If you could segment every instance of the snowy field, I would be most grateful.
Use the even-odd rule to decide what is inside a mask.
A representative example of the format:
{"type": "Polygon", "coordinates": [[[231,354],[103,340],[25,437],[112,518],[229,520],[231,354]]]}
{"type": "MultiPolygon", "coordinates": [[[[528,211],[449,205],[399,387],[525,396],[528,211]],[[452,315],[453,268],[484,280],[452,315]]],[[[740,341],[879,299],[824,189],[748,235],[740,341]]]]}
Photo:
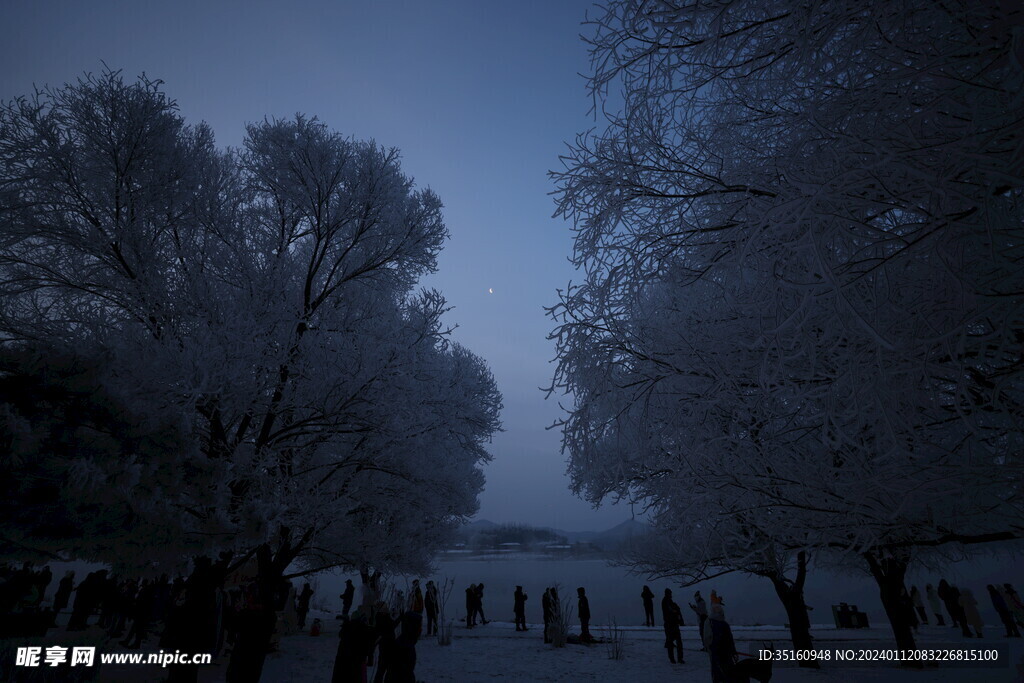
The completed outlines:
{"type": "MultiPolygon", "coordinates": [[[[710,681],[710,669],[706,654],[699,651],[696,627],[688,626],[682,630],[686,664],[670,664],[663,646],[663,631],[659,628],[627,627],[624,659],[609,660],[607,645],[568,645],[560,650],[542,642],[542,627],[532,623],[528,633],[517,633],[509,621],[495,621],[471,630],[456,625],[453,645],[441,648],[433,637],[419,641],[417,679],[426,683],[453,681],[465,683],[496,680],[570,683],[574,681],[629,681],[658,683],[662,681],[710,681]]],[[[819,671],[803,669],[787,663],[774,668],[772,683],[854,682],[881,683],[1024,683],[1024,640],[1011,640],[998,668],[971,668],[935,667],[922,670],[900,669],[888,664],[829,664],[819,671]]],[[[314,611],[309,618],[320,618],[326,629],[319,637],[300,634],[282,637],[279,649],[267,657],[262,679],[264,683],[329,683],[337,647],[338,621],[329,613],[314,611]]],[[[881,649],[892,647],[892,633],[884,626],[855,631],[838,631],[828,625],[814,626],[815,645],[822,648],[881,649]]],[[[44,639],[31,639],[17,643],[27,645],[95,645],[100,653],[127,652],[95,626],[83,633],[69,633],[59,628],[44,639]]],[[[733,627],[738,651],[754,655],[760,647],[789,648],[788,632],[780,626],[733,627]]],[[[921,628],[917,641],[920,647],[982,648],[1008,642],[994,637],[975,641],[961,639],[952,628],[931,626],[921,628]]],[[[156,666],[104,665],[95,680],[112,683],[146,683],[165,680],[167,673],[156,666]]],[[[223,682],[228,659],[225,654],[211,665],[200,667],[199,683],[223,682]]],[[[600,619],[590,628],[597,638],[607,636],[600,619]]],[[[151,637],[141,651],[154,653],[159,647],[151,637]]]]}
{"type": "MultiPolygon", "coordinates": [[[[683,633],[686,664],[670,664],[664,651],[662,629],[628,628],[625,656],[621,661],[609,660],[606,645],[568,645],[562,650],[542,643],[542,627],[534,625],[528,633],[517,633],[510,622],[495,622],[474,629],[456,628],[453,646],[440,648],[433,637],[419,642],[417,678],[426,683],[445,681],[473,682],[494,680],[551,682],[592,681],[710,681],[710,669],[706,654],[699,651],[695,628],[687,627],[683,633]]],[[[775,668],[772,683],[801,683],[837,681],[890,683],[897,680],[918,683],[1019,683],[1024,677],[1017,667],[1024,666],[1024,652],[1019,641],[1011,646],[1009,658],[998,669],[960,668],[899,669],[886,665],[873,666],[831,665],[816,672],[787,665],[775,668]]],[[[281,651],[268,657],[263,680],[284,683],[329,681],[335,652],[337,622],[325,619],[330,631],[319,637],[294,636],[283,639],[281,651]]],[[[839,632],[829,628],[818,628],[813,632],[820,647],[883,648],[891,646],[891,634],[886,628],[839,632]]],[[[739,628],[733,629],[739,651],[750,653],[767,640],[777,647],[788,645],[788,633],[779,627],[739,628]]],[[[920,631],[921,645],[965,647],[966,641],[951,636],[947,630],[934,627],[920,631]]],[[[595,636],[603,636],[601,628],[592,629],[595,636]]]]}

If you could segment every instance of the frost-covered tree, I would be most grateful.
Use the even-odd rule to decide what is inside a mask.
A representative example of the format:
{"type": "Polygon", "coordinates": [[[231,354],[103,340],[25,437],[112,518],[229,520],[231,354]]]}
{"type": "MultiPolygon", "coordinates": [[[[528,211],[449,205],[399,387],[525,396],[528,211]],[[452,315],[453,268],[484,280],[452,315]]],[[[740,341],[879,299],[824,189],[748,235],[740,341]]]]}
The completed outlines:
{"type": "Polygon", "coordinates": [[[0,292],[0,330],[8,343],[34,341],[106,354],[111,376],[122,384],[137,378],[155,408],[181,415],[198,452],[225,473],[214,487],[226,493],[220,503],[199,505],[178,501],[239,564],[255,556],[264,607],[248,619],[229,669],[230,680],[257,680],[273,624],[272,595],[290,565],[313,571],[327,564],[400,569],[421,568],[445,529],[475,511],[487,438],[498,426],[499,395],[483,361],[447,341],[443,299],[436,292],[413,293],[417,278],[432,270],[446,234],[437,197],[401,173],[397,151],[341,137],[313,118],[251,124],[241,152],[220,153],[205,126],[188,127],[154,81],[127,84],[114,72],[6,104],[0,115],[0,152],[5,170],[0,185],[0,292]]]}
{"type": "Polygon", "coordinates": [[[686,494],[730,489],[743,493],[742,514],[712,493],[710,511],[757,526],[791,550],[829,548],[862,556],[876,576],[900,646],[914,642],[894,600],[914,548],[1019,538],[1024,530],[1021,499],[1022,344],[1024,333],[1019,95],[1024,71],[1012,37],[1024,18],[1019,9],[992,3],[876,3],[843,5],[613,1],[593,24],[591,88],[608,125],[578,138],[555,175],[560,213],[576,223],[575,263],[585,274],[554,310],[560,362],[554,385],[571,393],[574,403],[564,429],[575,485],[594,500],[629,490],[685,511],[686,494]]]}
{"type": "Polygon", "coordinates": [[[53,349],[0,348],[0,447],[2,451],[0,555],[8,559],[65,560],[75,558],[88,561],[111,562],[120,571],[138,572],[178,566],[184,551],[202,555],[212,550],[207,530],[185,511],[187,506],[216,505],[218,470],[199,453],[177,414],[150,410],[132,388],[111,386],[102,359],[63,354],[53,349]]]}

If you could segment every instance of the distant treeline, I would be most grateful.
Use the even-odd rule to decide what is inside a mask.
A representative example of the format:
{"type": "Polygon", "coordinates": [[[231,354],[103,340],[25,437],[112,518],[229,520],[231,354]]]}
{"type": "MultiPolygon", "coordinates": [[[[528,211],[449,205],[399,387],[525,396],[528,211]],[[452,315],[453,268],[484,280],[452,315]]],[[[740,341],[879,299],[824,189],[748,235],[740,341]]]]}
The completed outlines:
{"type": "Polygon", "coordinates": [[[506,544],[520,544],[514,549],[523,550],[540,549],[552,545],[568,545],[570,541],[564,536],[560,535],[549,529],[533,527],[525,524],[503,524],[488,528],[463,528],[458,535],[457,542],[464,544],[467,548],[480,550],[489,549],[501,549],[506,544]]]}

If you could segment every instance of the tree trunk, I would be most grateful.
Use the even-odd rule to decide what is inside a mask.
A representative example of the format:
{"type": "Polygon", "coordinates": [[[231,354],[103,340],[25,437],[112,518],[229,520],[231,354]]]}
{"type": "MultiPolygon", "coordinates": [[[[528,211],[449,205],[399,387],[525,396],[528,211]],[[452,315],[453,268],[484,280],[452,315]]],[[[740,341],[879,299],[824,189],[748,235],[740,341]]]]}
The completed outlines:
{"type": "MultiPolygon", "coordinates": [[[[813,648],[813,639],[810,633],[810,624],[803,592],[806,575],[807,561],[805,552],[799,552],[797,559],[798,565],[796,581],[791,581],[781,575],[769,576],[778,595],[786,610],[789,621],[789,627],[793,645],[796,650],[809,650],[813,648]]],[[[799,667],[820,669],[819,661],[814,660],[798,660],[799,667]]]]}
{"type": "MultiPolygon", "coordinates": [[[[904,581],[908,563],[906,559],[890,554],[882,556],[869,551],[863,554],[879,587],[881,600],[892,629],[898,649],[910,650],[916,647],[912,624],[902,594],[905,589],[904,581]]],[[[920,667],[920,662],[913,662],[906,665],[920,667]]]]}

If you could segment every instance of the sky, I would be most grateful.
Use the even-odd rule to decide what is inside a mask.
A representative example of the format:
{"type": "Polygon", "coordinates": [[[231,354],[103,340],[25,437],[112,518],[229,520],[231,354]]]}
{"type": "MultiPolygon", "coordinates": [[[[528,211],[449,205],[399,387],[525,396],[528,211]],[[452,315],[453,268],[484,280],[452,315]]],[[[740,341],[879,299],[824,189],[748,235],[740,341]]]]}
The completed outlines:
{"type": "Polygon", "coordinates": [[[238,2],[179,0],[175,2],[5,0],[0,6],[0,99],[8,100],[47,85],[60,85],[104,66],[160,79],[188,121],[210,123],[221,146],[239,146],[247,122],[302,113],[316,116],[340,133],[401,149],[404,171],[441,196],[450,239],[439,260],[439,272],[422,283],[442,291],[453,307],[448,322],[459,325],[453,337],[489,363],[504,397],[503,432],[494,438],[478,518],[576,530],[605,529],[631,517],[628,507],[605,506],[597,510],[571,495],[558,430],[547,428],[562,414],[555,397],[546,400],[541,388],[551,382],[554,347],[546,338],[553,325],[543,312],[576,274],[567,259],[572,247],[570,224],[556,218],[547,171],[557,167],[566,142],[594,125],[582,75],[589,68],[586,46],[579,38],[591,0],[497,0],[238,2]]]}

